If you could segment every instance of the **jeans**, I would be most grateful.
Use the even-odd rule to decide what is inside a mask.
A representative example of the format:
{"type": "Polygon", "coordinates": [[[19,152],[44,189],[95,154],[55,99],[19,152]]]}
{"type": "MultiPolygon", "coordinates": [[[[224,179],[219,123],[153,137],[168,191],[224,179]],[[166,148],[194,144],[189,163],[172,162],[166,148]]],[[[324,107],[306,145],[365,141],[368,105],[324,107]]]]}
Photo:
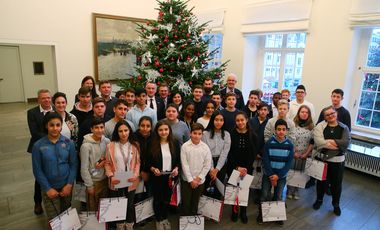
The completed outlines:
{"type": "Polygon", "coordinates": [[[269,178],[267,175],[263,175],[262,184],[262,190],[260,202],[271,201],[281,201],[283,192],[286,182],[286,177],[280,178],[279,178],[277,182],[277,186],[274,187],[274,193],[272,198],[271,195],[271,190],[272,186],[269,178]]]}

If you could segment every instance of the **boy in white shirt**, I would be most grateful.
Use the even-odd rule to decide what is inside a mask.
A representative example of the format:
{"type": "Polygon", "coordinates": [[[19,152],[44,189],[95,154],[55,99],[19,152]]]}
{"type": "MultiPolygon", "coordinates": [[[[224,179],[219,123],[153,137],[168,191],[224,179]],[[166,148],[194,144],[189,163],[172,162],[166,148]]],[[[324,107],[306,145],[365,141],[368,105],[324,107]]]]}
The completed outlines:
{"type": "Polygon", "coordinates": [[[205,178],[207,174],[211,168],[211,160],[212,162],[211,152],[209,148],[205,143],[201,141],[204,127],[199,123],[195,123],[191,125],[190,140],[184,143],[181,148],[182,179],[181,184],[181,191],[183,206],[183,215],[197,215],[199,199],[204,190],[204,186],[205,178]]]}

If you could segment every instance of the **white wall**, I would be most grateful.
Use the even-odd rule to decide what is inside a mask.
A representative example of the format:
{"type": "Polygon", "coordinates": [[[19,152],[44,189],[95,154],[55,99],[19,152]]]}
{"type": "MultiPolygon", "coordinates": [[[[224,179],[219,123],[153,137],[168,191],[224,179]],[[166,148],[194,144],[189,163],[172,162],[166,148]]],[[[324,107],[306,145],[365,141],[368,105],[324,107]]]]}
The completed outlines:
{"type": "Polygon", "coordinates": [[[65,92],[68,96],[69,102],[74,100],[74,96],[80,85],[81,79],[86,75],[94,75],[93,39],[92,28],[92,13],[98,13],[125,16],[140,18],[156,18],[157,14],[156,9],[157,5],[156,1],[152,0],[129,1],[125,0],[98,0],[84,1],[68,0],[64,1],[56,0],[35,0],[31,1],[13,0],[0,0],[0,43],[33,44],[53,45],[55,49],[57,68],[57,78],[58,90],[65,92]]]}
{"type": "MultiPolygon", "coordinates": [[[[309,31],[306,40],[305,58],[302,82],[307,88],[308,93],[307,99],[315,104],[316,111],[320,111],[323,107],[330,104],[330,94],[333,88],[341,88],[345,90],[346,94],[344,103],[347,105],[350,94],[350,87],[352,75],[351,72],[354,66],[356,55],[356,47],[358,44],[353,32],[349,27],[349,12],[352,1],[342,0],[336,0],[332,1],[322,0],[314,0],[312,6],[309,31]]],[[[244,82],[243,89],[250,88],[245,83],[251,84],[251,89],[257,88],[257,79],[250,79],[257,77],[251,73],[253,68],[245,65],[253,65],[243,58],[248,55],[243,50],[251,45],[251,41],[243,39],[243,35],[240,31],[242,18],[244,7],[248,4],[255,2],[264,1],[262,0],[210,0],[206,1],[200,0],[192,0],[190,3],[197,7],[194,11],[224,8],[226,12],[224,21],[223,54],[223,60],[231,60],[226,72],[235,72],[240,78],[239,83],[244,82]]],[[[245,89],[245,98],[247,98],[248,91],[245,89]]]]}

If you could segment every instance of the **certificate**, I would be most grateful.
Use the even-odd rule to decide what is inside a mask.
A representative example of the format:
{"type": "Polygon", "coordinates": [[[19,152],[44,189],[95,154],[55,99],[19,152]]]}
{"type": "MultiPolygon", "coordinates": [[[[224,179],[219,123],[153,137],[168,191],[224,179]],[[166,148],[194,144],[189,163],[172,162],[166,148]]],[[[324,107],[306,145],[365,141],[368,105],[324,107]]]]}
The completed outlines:
{"type": "Polygon", "coordinates": [[[246,176],[242,177],[240,177],[240,172],[236,170],[233,170],[230,177],[228,181],[228,183],[235,186],[239,186],[241,188],[249,188],[252,182],[253,178],[253,176],[252,175],[246,174],[246,176]]]}
{"type": "Polygon", "coordinates": [[[112,221],[116,221],[125,220],[126,218],[128,199],[124,197],[118,197],[114,198],[104,198],[100,199],[99,206],[99,223],[109,222],[112,221]]]}
{"type": "Polygon", "coordinates": [[[152,216],[154,216],[153,203],[153,198],[151,197],[149,198],[136,204],[135,204],[136,222],[137,223],[138,223],[152,216]]]}
{"type": "Polygon", "coordinates": [[[124,188],[129,186],[132,185],[132,182],[128,182],[128,178],[129,179],[134,177],[134,173],[131,171],[116,171],[114,174],[114,178],[120,181],[120,183],[115,185],[115,188],[124,188]]]}

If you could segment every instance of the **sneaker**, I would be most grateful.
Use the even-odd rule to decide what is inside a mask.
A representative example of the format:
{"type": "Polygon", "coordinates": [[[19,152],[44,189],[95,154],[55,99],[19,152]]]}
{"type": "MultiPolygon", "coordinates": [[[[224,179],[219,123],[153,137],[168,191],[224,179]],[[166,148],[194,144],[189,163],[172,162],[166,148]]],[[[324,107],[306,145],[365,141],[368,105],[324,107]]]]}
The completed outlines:
{"type": "Polygon", "coordinates": [[[262,225],[263,224],[262,215],[259,214],[256,219],[257,223],[260,225],[262,225]]]}
{"type": "Polygon", "coordinates": [[[285,225],[284,224],[284,221],[276,221],[277,224],[281,226],[285,225]]]}
{"type": "Polygon", "coordinates": [[[156,221],[156,230],[164,230],[164,228],[163,221],[156,221]]]}
{"type": "Polygon", "coordinates": [[[321,205],[322,205],[322,201],[317,201],[319,200],[315,201],[315,203],[313,205],[313,209],[316,210],[320,209],[321,205]]]}
{"type": "Polygon", "coordinates": [[[117,223],[116,226],[116,230],[125,230],[125,223],[117,223]]]}
{"type": "Polygon", "coordinates": [[[162,222],[164,229],[165,230],[171,230],[171,223],[167,220],[169,219],[166,219],[162,221],[162,222]]]}
{"type": "Polygon", "coordinates": [[[292,194],[288,193],[287,196],[288,199],[292,199],[292,197],[293,199],[292,194]]]}
{"type": "Polygon", "coordinates": [[[231,215],[231,219],[233,222],[237,222],[238,218],[238,213],[236,213],[233,211],[231,215]]]}
{"type": "Polygon", "coordinates": [[[334,210],[333,211],[336,216],[340,216],[341,214],[341,210],[339,206],[334,207],[334,210]]]}
{"type": "Polygon", "coordinates": [[[43,210],[41,203],[35,203],[34,210],[35,215],[39,215],[43,214],[44,211],[43,210]]]}
{"type": "Polygon", "coordinates": [[[298,200],[300,199],[299,195],[299,191],[296,190],[293,195],[293,199],[298,200]]]}

